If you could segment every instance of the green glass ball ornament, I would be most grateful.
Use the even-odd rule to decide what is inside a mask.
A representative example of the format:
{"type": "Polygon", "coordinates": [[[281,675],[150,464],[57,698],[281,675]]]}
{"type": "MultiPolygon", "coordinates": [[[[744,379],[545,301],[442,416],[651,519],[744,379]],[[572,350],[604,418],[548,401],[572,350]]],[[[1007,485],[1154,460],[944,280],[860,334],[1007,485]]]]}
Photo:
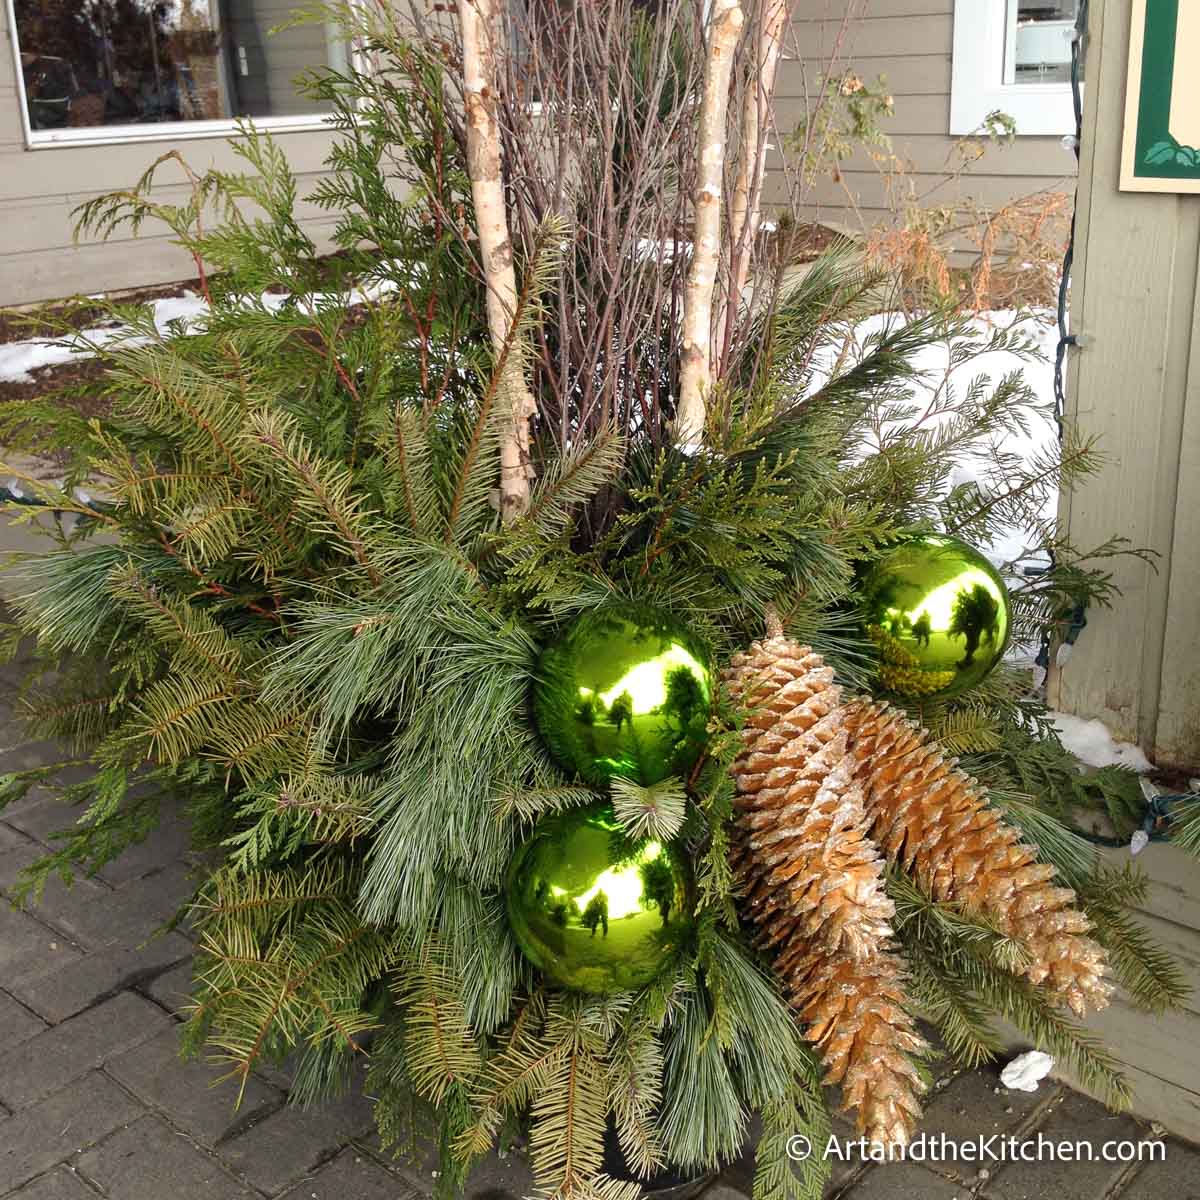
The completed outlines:
{"type": "Polygon", "coordinates": [[[602,801],[542,818],[513,856],[506,878],[506,904],[511,926],[521,950],[551,982],[561,987],[596,994],[639,988],[655,979],[678,949],[692,925],[686,862],[675,847],[650,838],[631,840],[615,818],[608,801],[602,801]]]}
{"type": "Polygon", "coordinates": [[[1001,660],[1010,635],[1011,618],[1009,594],[1000,573],[979,551],[962,540],[946,535],[928,535],[898,544],[871,565],[860,581],[866,608],[866,631],[878,647],[880,659],[879,683],[898,695],[912,698],[955,695],[978,684],[1001,660]]]}
{"type": "Polygon", "coordinates": [[[686,775],[704,752],[714,683],[706,651],[686,629],[668,617],[632,607],[591,611],[574,621],[561,640],[544,651],[539,662],[533,705],[537,727],[552,755],[564,767],[598,788],[605,788],[613,777],[623,777],[647,787],[674,775],[686,775]]]}

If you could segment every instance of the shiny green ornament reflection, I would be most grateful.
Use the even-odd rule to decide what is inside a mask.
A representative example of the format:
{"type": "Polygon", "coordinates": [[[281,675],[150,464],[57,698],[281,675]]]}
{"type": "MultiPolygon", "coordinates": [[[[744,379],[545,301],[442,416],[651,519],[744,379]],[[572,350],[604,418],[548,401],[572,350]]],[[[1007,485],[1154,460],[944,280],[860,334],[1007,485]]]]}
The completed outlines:
{"type": "Polygon", "coordinates": [[[565,988],[593,993],[635,989],[653,981],[677,950],[691,925],[687,867],[676,849],[652,839],[632,840],[624,833],[606,800],[541,819],[515,854],[506,880],[506,902],[512,930],[523,952],[551,982],[565,988]]]}
{"type": "Polygon", "coordinates": [[[961,540],[943,535],[930,535],[895,546],[870,568],[862,583],[867,612],[867,632],[878,647],[880,659],[879,681],[885,688],[904,697],[951,696],[978,684],[1001,660],[1009,638],[1011,620],[1009,596],[1000,574],[980,552],[961,540]]]}
{"type": "Polygon", "coordinates": [[[606,787],[613,777],[624,777],[645,786],[688,772],[705,750],[713,681],[704,650],[677,622],[632,608],[591,612],[578,619],[559,642],[542,653],[534,695],[534,716],[548,748],[561,765],[597,787],[606,787]]]}

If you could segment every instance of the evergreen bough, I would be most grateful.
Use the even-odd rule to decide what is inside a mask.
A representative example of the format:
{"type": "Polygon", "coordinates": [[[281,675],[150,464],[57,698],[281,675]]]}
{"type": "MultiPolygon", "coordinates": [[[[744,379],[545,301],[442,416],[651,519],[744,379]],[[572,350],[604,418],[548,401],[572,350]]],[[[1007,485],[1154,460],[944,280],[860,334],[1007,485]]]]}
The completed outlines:
{"type": "MultiPolygon", "coordinates": [[[[664,811],[695,862],[696,932],[659,981],[637,993],[595,998],[547,990],[512,942],[500,892],[508,858],[537,816],[594,798],[550,762],[531,725],[527,698],[538,651],[579,613],[622,599],[659,606],[692,623],[722,663],[758,634],[768,604],[852,686],[868,686],[876,660],[855,614],[855,566],[905,534],[940,528],[985,542],[1002,527],[1025,529],[1031,547],[1055,545],[1057,567],[1015,591],[1016,636],[1034,641],[1081,601],[1108,602],[1107,546],[1085,559],[1041,526],[1042,495],[1095,467],[1094,448],[1067,441],[1060,452],[1027,464],[995,447],[1044,412],[1018,374],[993,381],[972,366],[986,352],[1037,353],[1019,325],[983,333],[947,312],[887,321],[860,346],[848,332],[886,304],[882,284],[839,246],[740,316],[723,375],[710,395],[704,446],[682,450],[670,437],[678,331],[671,309],[685,255],[631,256],[608,286],[639,297],[639,342],[563,374],[581,325],[564,326],[562,299],[598,286],[574,233],[598,219],[585,198],[517,226],[518,310],[499,354],[489,340],[482,277],[469,240],[473,208],[447,48],[377,25],[370,43],[388,69],[311,80],[313,92],[333,105],[339,139],[313,199],[335,216],[338,257],[325,258],[295,217],[297,186],[279,146],[247,125],[235,143],[247,173],[190,175],[192,198],[174,206],[152,192],[162,161],[133,190],[85,205],[82,224],[99,232],[161,220],[202,266],[207,316],[161,332],[141,308],[113,305],[130,336],[100,346],[108,413],[88,421],[57,400],[2,413],[4,443],[55,447],[66,460],[61,487],[27,477],[22,487],[60,516],[40,526],[56,545],[16,566],[16,621],[6,645],[35,637],[34,670],[23,698],[32,737],[61,739],[90,775],[60,788],[79,816],[22,884],[34,896],[50,876],[96,871],[150,832],[164,799],[182,800],[199,845],[224,850],[189,908],[198,943],[188,1045],[214,1053],[243,1085],[260,1062],[296,1061],[292,1101],[306,1104],[366,1081],[385,1142],[400,1148],[432,1135],[440,1151],[439,1188],[455,1192],[478,1156],[526,1122],[537,1182],[550,1196],[633,1196],[637,1188],[600,1175],[607,1119],[633,1169],[709,1169],[736,1154],[758,1114],[757,1199],[818,1196],[824,1164],[788,1160],[791,1133],[823,1146],[829,1128],[819,1069],[769,969],[742,933],[728,858],[739,711],[726,699],[714,710],[709,755],[694,778],[664,785],[661,805],[621,788],[615,810],[636,831],[664,811]],[[498,383],[511,354],[548,407],[535,425],[534,478],[526,512],[502,524],[495,493],[505,416],[498,383]],[[930,394],[914,359],[929,345],[947,345],[952,368],[930,394]],[[597,421],[588,369],[623,373],[606,418],[597,421]],[[947,481],[968,453],[991,461],[990,489],[947,481]]],[[[993,798],[1076,891],[1132,1000],[1153,1010],[1179,1002],[1181,975],[1128,914],[1146,882],[1104,866],[1063,820],[1084,789],[1112,787],[1078,780],[1020,671],[1003,667],[964,698],[920,702],[912,715],[995,789],[993,798]]],[[[978,1064],[1000,1049],[992,1015],[1012,1020],[1114,1104],[1129,1093],[1110,1055],[1020,975],[1019,948],[983,919],[932,899],[896,872],[888,883],[913,995],[959,1061],[978,1064]]],[[[58,778],[53,765],[5,777],[2,801],[58,778]]],[[[654,38],[639,25],[628,54],[654,63],[654,38]]],[[[662,100],[663,120],[688,101],[682,85],[662,100]]],[[[676,38],[658,54],[687,58],[676,38]]]]}

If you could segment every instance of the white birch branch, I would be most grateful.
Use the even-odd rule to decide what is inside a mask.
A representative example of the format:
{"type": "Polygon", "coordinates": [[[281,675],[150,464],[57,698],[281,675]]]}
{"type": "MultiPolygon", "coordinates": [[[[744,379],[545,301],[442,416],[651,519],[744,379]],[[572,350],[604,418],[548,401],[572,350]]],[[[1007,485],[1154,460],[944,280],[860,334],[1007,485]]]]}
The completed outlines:
{"type": "Polygon", "coordinates": [[[703,436],[707,395],[712,383],[713,298],[720,255],[721,205],[729,87],[733,59],[744,17],[738,0],[713,0],[699,129],[699,157],[692,254],[684,298],[679,394],[675,427],[677,440],[689,448],[699,446],[703,436]]]}
{"type": "Polygon", "coordinates": [[[728,303],[730,307],[729,321],[734,319],[748,278],[755,239],[758,233],[770,114],[783,38],[790,11],[790,0],[762,0],[763,8],[760,17],[751,74],[744,93],[738,173],[731,204],[730,232],[734,242],[728,303]]]}
{"type": "Polygon", "coordinates": [[[497,10],[502,0],[459,0],[458,7],[462,30],[463,68],[468,166],[479,237],[480,256],[487,290],[486,304],[490,338],[496,360],[503,362],[497,395],[509,412],[509,423],[501,442],[500,510],[503,521],[511,521],[527,509],[530,491],[529,424],[536,407],[525,379],[521,348],[511,345],[511,329],[518,303],[512,244],[508,227],[501,164],[501,145],[497,111],[497,75],[496,66],[497,10]]]}

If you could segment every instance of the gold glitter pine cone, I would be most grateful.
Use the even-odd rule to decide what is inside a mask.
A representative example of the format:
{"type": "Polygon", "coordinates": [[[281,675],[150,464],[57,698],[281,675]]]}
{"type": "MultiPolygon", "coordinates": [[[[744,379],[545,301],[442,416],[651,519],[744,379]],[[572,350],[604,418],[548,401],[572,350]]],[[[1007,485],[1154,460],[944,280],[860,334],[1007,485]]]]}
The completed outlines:
{"type": "Polygon", "coordinates": [[[733,863],[745,888],[746,912],[757,928],[756,943],[771,954],[785,993],[826,1066],[825,1083],[841,1085],[844,1109],[856,1111],[859,1133],[887,1145],[906,1143],[918,1116],[924,1084],[912,1058],[928,1049],[904,1007],[903,963],[891,948],[892,905],[882,885],[883,859],[870,837],[861,786],[854,781],[844,713],[831,674],[815,655],[783,638],[755,644],[748,653],[735,656],[726,679],[753,710],[743,731],[744,748],[734,765],[740,817],[733,863]]]}
{"type": "Polygon", "coordinates": [[[955,767],[919,728],[885,705],[859,699],[844,703],[832,671],[813,650],[784,637],[776,624],[766,638],[734,657],[724,676],[731,692],[749,710],[741,752],[733,765],[739,818],[733,862],[745,889],[745,913],[757,928],[756,944],[771,953],[785,993],[827,1066],[826,1082],[841,1084],[844,1109],[856,1109],[859,1133],[887,1145],[906,1142],[919,1115],[923,1084],[911,1058],[927,1049],[904,1007],[904,966],[891,941],[892,906],[883,889],[881,850],[915,877],[928,894],[987,916],[1028,951],[1027,975],[1077,1012],[1107,1003],[1103,950],[1084,935],[1089,926],[1070,889],[1052,885],[1053,873],[988,804],[980,786],[955,767]]]}
{"type": "Polygon", "coordinates": [[[927,732],[887,705],[860,700],[847,705],[847,721],[858,780],[862,786],[875,838],[889,858],[903,866],[936,901],[954,902],[990,918],[1005,935],[1020,943],[1028,953],[1024,973],[1032,983],[1042,985],[1078,1016],[1106,1006],[1112,988],[1104,979],[1105,951],[1086,934],[1091,925],[1076,907],[1074,890],[1054,884],[1055,867],[1037,860],[1036,850],[1022,843],[1020,834],[988,802],[983,788],[930,741],[927,732]]]}

